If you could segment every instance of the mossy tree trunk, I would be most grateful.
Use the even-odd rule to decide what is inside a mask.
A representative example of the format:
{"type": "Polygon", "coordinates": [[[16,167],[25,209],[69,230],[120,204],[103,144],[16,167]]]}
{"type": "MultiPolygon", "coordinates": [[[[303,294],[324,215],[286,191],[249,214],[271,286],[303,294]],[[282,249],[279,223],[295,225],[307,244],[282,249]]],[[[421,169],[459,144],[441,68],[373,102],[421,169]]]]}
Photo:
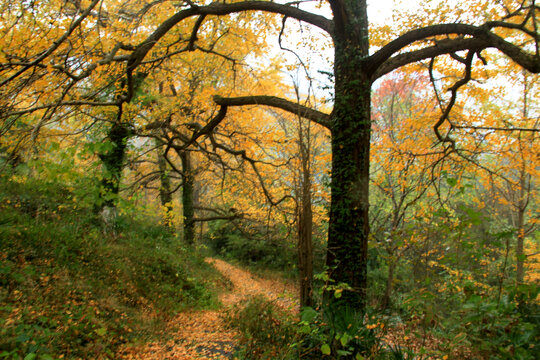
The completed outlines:
{"type": "MultiPolygon", "coordinates": [[[[171,183],[169,173],[169,168],[165,156],[158,146],[157,155],[157,159],[159,171],[160,181],[160,186],[159,191],[161,204],[165,210],[165,221],[167,226],[172,226],[172,198],[171,183]]],[[[156,141],[156,145],[158,145],[158,141],[156,141]]]]}
{"type": "Polygon", "coordinates": [[[128,125],[117,120],[110,128],[107,134],[107,140],[111,145],[109,149],[99,154],[99,156],[103,164],[103,178],[101,184],[99,211],[107,225],[112,225],[116,217],[116,207],[124,163],[128,138],[130,133],[128,125]]]}
{"type": "Polygon", "coordinates": [[[341,297],[337,299],[331,294],[327,294],[326,300],[336,305],[350,307],[363,313],[366,303],[367,273],[367,250],[369,231],[369,168],[371,128],[370,107],[371,76],[364,69],[362,60],[368,55],[368,27],[365,1],[351,0],[339,1],[339,7],[333,6],[337,26],[335,40],[335,102],[332,114],[332,155],[331,204],[327,256],[326,263],[330,273],[330,278],[337,284],[344,283],[350,286],[349,290],[344,290],[341,297]],[[344,16],[342,12],[337,13],[343,9],[348,16],[344,16]]]}
{"type": "Polygon", "coordinates": [[[181,159],[183,176],[182,196],[183,216],[183,231],[185,244],[193,245],[195,241],[194,205],[194,176],[192,166],[192,160],[189,151],[183,151],[179,153],[181,159]]]}

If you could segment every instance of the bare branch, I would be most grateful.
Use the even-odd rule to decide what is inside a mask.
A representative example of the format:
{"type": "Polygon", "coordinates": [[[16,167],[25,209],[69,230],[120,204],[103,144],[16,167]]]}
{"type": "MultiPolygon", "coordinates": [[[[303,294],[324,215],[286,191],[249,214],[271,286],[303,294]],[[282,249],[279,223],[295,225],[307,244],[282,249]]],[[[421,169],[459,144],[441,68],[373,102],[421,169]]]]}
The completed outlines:
{"type": "Polygon", "coordinates": [[[41,105],[26,109],[10,112],[3,115],[3,116],[8,117],[27,114],[41,110],[69,106],[88,106],[105,107],[118,106],[120,102],[105,102],[83,101],[65,101],[58,103],[41,105]]]}
{"type": "Polygon", "coordinates": [[[205,19],[206,15],[202,15],[200,16],[199,16],[193,28],[192,32],[187,49],[191,51],[192,51],[196,48],[194,46],[197,39],[197,33],[200,28],[202,25],[205,19]]]}
{"type": "MultiPolygon", "coordinates": [[[[455,140],[450,137],[449,134],[450,130],[445,136],[442,136],[439,130],[443,123],[448,120],[449,115],[456,101],[457,97],[457,92],[459,88],[467,84],[471,79],[471,73],[472,63],[475,53],[474,51],[469,51],[465,60],[466,69],[464,77],[453,85],[450,89],[451,93],[451,98],[448,104],[444,110],[442,115],[433,128],[436,135],[439,141],[443,142],[448,142],[453,150],[455,150],[455,140]]],[[[451,123],[451,130],[453,127],[451,123]]]]}
{"type": "Polygon", "coordinates": [[[512,132],[515,131],[536,132],[540,132],[540,128],[531,128],[513,127],[507,128],[509,127],[497,127],[481,126],[477,126],[467,125],[469,126],[459,125],[453,124],[452,127],[456,129],[464,129],[477,130],[498,131],[512,132]]]}
{"type": "Polygon", "coordinates": [[[190,220],[193,222],[206,222],[218,220],[232,220],[239,219],[243,217],[242,214],[236,214],[227,216],[226,215],[220,216],[213,216],[202,218],[194,218],[190,220]]]}
{"type": "Polygon", "coordinates": [[[214,96],[214,100],[218,105],[227,106],[265,105],[281,109],[315,122],[329,129],[331,128],[331,122],[330,115],[324,113],[285,99],[273,96],[251,96],[227,98],[219,96],[214,96]]]}
{"type": "Polygon", "coordinates": [[[478,51],[487,48],[495,48],[507,55],[516,63],[533,73],[540,73],[540,60],[537,56],[527,53],[519,47],[507,41],[490,31],[488,26],[476,26],[464,24],[439,24],[418,29],[408,32],[389,43],[374,54],[365,60],[366,70],[374,74],[373,80],[395,69],[407,64],[444,54],[453,53],[457,51],[474,49],[478,51]],[[461,37],[457,39],[439,41],[434,46],[393,56],[400,50],[418,41],[428,40],[433,37],[452,34],[472,37],[466,38],[461,37]]]}

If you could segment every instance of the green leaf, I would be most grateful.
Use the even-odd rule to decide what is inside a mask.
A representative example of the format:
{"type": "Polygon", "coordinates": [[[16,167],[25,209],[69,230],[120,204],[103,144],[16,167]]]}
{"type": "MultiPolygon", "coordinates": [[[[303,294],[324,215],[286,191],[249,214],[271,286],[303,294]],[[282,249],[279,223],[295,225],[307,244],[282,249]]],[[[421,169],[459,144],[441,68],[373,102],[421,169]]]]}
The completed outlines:
{"type": "Polygon", "coordinates": [[[346,346],[349,341],[350,341],[351,337],[346,333],[344,333],[341,337],[340,341],[342,346],[346,346]]]}
{"type": "Polygon", "coordinates": [[[331,350],[329,345],[327,344],[323,344],[321,347],[321,352],[325,355],[329,355],[331,354],[331,350]]]}
{"type": "Polygon", "coordinates": [[[304,325],[300,328],[299,332],[302,334],[307,334],[311,333],[311,327],[308,325],[304,325]]]}
{"type": "Polygon", "coordinates": [[[54,359],[51,355],[47,354],[44,354],[40,355],[39,359],[42,360],[54,360],[54,359]]]}
{"type": "Polygon", "coordinates": [[[23,333],[18,336],[17,335],[16,342],[18,343],[22,343],[26,342],[30,340],[30,337],[27,335],[23,333]]]}
{"type": "Polygon", "coordinates": [[[103,337],[104,336],[106,335],[107,331],[107,329],[103,327],[102,328],[95,330],[96,334],[103,337]]]}
{"type": "Polygon", "coordinates": [[[329,275],[325,272],[324,272],[314,275],[314,278],[318,280],[324,281],[326,282],[330,280],[329,275]]]}
{"type": "Polygon", "coordinates": [[[448,184],[450,187],[454,187],[457,183],[457,179],[453,178],[446,178],[446,180],[448,184]]]}
{"type": "Polygon", "coordinates": [[[358,354],[356,354],[355,359],[358,360],[363,360],[365,359],[362,355],[358,354]]]}
{"type": "Polygon", "coordinates": [[[311,323],[318,314],[318,312],[312,308],[310,307],[306,307],[302,309],[301,316],[301,320],[309,323],[310,321],[311,323]]]}
{"type": "Polygon", "coordinates": [[[24,358],[24,360],[33,360],[38,356],[34,353],[31,353],[27,354],[24,358]]]}

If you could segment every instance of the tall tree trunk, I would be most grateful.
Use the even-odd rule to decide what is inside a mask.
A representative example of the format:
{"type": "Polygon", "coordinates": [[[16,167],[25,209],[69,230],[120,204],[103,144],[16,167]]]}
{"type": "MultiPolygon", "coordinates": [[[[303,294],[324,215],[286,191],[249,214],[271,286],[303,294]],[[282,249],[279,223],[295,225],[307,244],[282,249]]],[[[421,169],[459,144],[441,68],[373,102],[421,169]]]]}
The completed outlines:
{"type": "Polygon", "coordinates": [[[183,217],[183,225],[184,241],[189,245],[193,245],[195,241],[194,208],[194,176],[192,166],[191,157],[189,151],[183,151],[179,154],[182,162],[183,180],[182,195],[183,217]]]}
{"type": "MultiPolygon", "coordinates": [[[[395,269],[397,265],[397,260],[390,260],[388,263],[388,272],[385,290],[381,306],[382,309],[388,309],[391,305],[391,299],[393,288],[395,269]]],[[[393,259],[393,254],[391,256],[393,259]]]]}
{"type": "MultiPolygon", "coordinates": [[[[517,231],[516,258],[516,283],[519,284],[523,283],[524,277],[524,264],[526,256],[524,254],[525,222],[525,212],[527,207],[530,194],[529,190],[526,188],[530,189],[531,176],[526,172],[525,160],[523,156],[524,151],[523,146],[523,140],[520,133],[518,138],[519,144],[519,149],[522,156],[521,160],[522,162],[520,171],[519,196],[518,202],[517,231]]],[[[527,119],[529,111],[528,108],[529,83],[527,73],[523,70],[523,105],[522,114],[524,119],[527,119]]]]}
{"type": "Polygon", "coordinates": [[[160,177],[160,187],[159,189],[161,205],[165,208],[165,221],[167,226],[172,227],[172,196],[170,179],[169,175],[169,171],[165,157],[158,146],[157,151],[157,155],[158,165],[160,177]]]}
{"type": "MultiPolygon", "coordinates": [[[[106,225],[110,226],[114,225],[117,213],[116,206],[122,174],[124,164],[125,152],[129,135],[129,128],[123,123],[118,120],[111,127],[107,135],[107,139],[112,145],[111,149],[98,155],[104,164],[104,173],[102,181],[102,188],[100,192],[100,200],[99,211],[106,225]]],[[[120,120],[121,113],[118,117],[120,120]]]]}
{"type": "Polygon", "coordinates": [[[524,165],[521,170],[520,187],[519,192],[517,222],[516,226],[517,228],[516,260],[516,283],[519,284],[523,283],[524,277],[524,266],[525,258],[524,249],[525,227],[525,213],[527,205],[526,198],[526,185],[527,185],[526,181],[527,175],[524,165]]]}
{"type": "Polygon", "coordinates": [[[311,169],[310,162],[311,142],[309,128],[309,122],[304,130],[303,120],[299,117],[298,128],[301,168],[301,182],[300,186],[301,198],[300,204],[298,207],[298,245],[300,288],[300,307],[309,307],[313,306],[313,251],[312,234],[313,222],[312,211],[311,188],[311,169]]]}
{"type": "Polygon", "coordinates": [[[345,283],[352,289],[343,291],[342,297],[336,301],[329,293],[326,297],[327,301],[363,312],[366,304],[367,272],[367,250],[369,231],[369,168],[371,127],[370,110],[370,95],[371,83],[370,76],[364,68],[362,59],[368,55],[367,13],[365,0],[345,0],[333,2],[333,10],[337,25],[335,41],[335,102],[332,117],[332,163],[331,202],[327,257],[326,263],[330,272],[330,277],[336,284],[345,283]],[[341,16],[345,13],[349,14],[347,18],[341,16]]]}
{"type": "Polygon", "coordinates": [[[524,262],[525,258],[524,251],[524,239],[525,235],[524,226],[524,212],[520,209],[518,213],[518,224],[517,228],[518,234],[517,233],[516,256],[516,280],[517,284],[523,283],[524,279],[524,262]]]}

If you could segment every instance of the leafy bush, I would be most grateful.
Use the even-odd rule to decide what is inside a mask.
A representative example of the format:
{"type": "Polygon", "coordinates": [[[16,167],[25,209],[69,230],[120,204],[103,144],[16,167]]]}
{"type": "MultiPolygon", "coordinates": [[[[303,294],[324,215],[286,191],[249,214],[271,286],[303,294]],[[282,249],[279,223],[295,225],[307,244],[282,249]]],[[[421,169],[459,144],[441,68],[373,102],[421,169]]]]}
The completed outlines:
{"type": "Polygon", "coordinates": [[[302,310],[299,332],[303,336],[298,345],[300,352],[300,357],[307,359],[362,359],[372,354],[379,346],[381,340],[377,336],[374,328],[370,329],[364,325],[364,316],[355,311],[346,309],[326,308],[321,312],[309,307],[302,310]]]}
{"type": "Polygon", "coordinates": [[[386,346],[382,340],[385,333],[385,325],[371,317],[365,317],[354,311],[329,309],[321,311],[309,307],[302,310],[300,320],[296,319],[263,297],[259,296],[247,301],[244,306],[238,305],[229,311],[226,320],[229,324],[239,330],[242,335],[242,341],[241,346],[236,355],[242,359],[351,359],[360,360],[364,359],[381,360],[416,359],[415,355],[412,351],[396,346],[386,346]]]}
{"type": "Polygon", "coordinates": [[[290,319],[288,314],[277,306],[274,302],[268,300],[262,296],[256,296],[246,302],[244,306],[237,305],[227,313],[225,321],[231,326],[239,330],[242,335],[242,345],[238,352],[237,356],[243,359],[285,359],[290,351],[290,345],[295,336],[293,324],[290,319]]]}
{"type": "Polygon", "coordinates": [[[449,331],[450,336],[460,338],[474,348],[478,355],[486,359],[540,359],[540,347],[535,345],[540,343],[540,306],[537,300],[539,289],[536,285],[521,285],[511,289],[508,294],[502,297],[500,302],[475,295],[471,296],[455,314],[444,325],[449,331]]]}
{"type": "Polygon", "coordinates": [[[296,250],[295,245],[287,241],[285,236],[286,232],[279,229],[273,229],[273,231],[265,230],[252,225],[249,233],[241,231],[228,222],[223,222],[219,221],[214,223],[206,237],[205,242],[216,254],[222,255],[228,258],[237,260],[246,265],[256,265],[261,267],[282,270],[287,269],[289,273],[296,268],[296,250]]]}

